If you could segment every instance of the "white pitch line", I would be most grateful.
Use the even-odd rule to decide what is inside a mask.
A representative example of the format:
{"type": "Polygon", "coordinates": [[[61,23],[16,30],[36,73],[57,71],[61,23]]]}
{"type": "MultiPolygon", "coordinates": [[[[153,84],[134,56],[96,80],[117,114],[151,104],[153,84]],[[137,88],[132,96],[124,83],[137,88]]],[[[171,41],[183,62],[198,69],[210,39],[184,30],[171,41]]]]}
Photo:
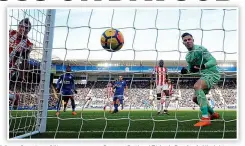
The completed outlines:
{"type": "MultiPolygon", "coordinates": [[[[201,132],[208,133],[221,133],[225,132],[221,130],[214,131],[210,131],[206,130],[204,131],[200,130],[202,131],[194,130],[185,130],[181,131],[177,131],[177,133],[189,133],[191,132],[196,133],[200,132],[203,133],[201,132]]],[[[142,131],[129,131],[127,132],[130,133],[150,133],[153,131],[144,130],[142,131]]],[[[154,131],[154,133],[176,133],[175,129],[170,131],[154,131]]],[[[103,131],[80,131],[80,133],[100,133],[105,132],[103,131]]],[[[57,133],[79,133],[79,131],[57,131],[57,133]]],[[[105,131],[107,133],[126,133],[127,131],[105,131]]],[[[225,133],[232,133],[237,132],[236,130],[226,130],[225,133]]],[[[56,131],[47,131],[44,133],[56,133],[56,131]]],[[[14,133],[23,133],[25,131],[15,131],[14,133]]],[[[13,132],[14,131],[10,131],[10,133],[13,133],[13,132]]]]}

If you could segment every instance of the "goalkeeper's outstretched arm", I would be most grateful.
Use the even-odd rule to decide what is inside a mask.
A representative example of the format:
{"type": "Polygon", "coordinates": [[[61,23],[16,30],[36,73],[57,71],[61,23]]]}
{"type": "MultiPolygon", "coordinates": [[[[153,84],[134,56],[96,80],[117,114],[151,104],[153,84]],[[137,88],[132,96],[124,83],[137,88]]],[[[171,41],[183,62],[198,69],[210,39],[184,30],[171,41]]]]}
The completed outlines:
{"type": "Polygon", "coordinates": [[[216,60],[212,55],[206,48],[202,47],[202,51],[203,50],[201,53],[203,54],[201,56],[203,57],[203,61],[207,62],[205,63],[203,63],[199,65],[191,65],[188,61],[187,63],[188,65],[186,70],[186,68],[182,68],[181,72],[182,74],[193,73],[200,71],[198,70],[207,69],[213,67],[217,65],[217,61],[216,60]]]}
{"type": "Polygon", "coordinates": [[[204,65],[206,69],[210,68],[217,65],[216,59],[212,56],[212,55],[207,49],[203,47],[203,60],[207,61],[204,65]]]}

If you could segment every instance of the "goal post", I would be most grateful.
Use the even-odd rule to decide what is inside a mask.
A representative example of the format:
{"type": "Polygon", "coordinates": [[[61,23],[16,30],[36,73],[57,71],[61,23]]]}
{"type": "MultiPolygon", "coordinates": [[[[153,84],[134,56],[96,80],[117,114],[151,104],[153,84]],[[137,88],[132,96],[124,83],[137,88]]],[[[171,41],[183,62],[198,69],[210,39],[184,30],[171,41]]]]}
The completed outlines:
{"type": "Polygon", "coordinates": [[[53,44],[54,30],[55,18],[56,10],[54,9],[49,9],[48,11],[47,9],[46,24],[45,34],[44,41],[43,56],[41,66],[41,71],[40,90],[39,89],[40,98],[44,98],[43,99],[43,104],[41,99],[39,101],[39,105],[43,107],[40,107],[41,111],[39,111],[39,117],[37,123],[40,121],[40,125],[39,129],[40,133],[42,133],[46,131],[47,116],[48,108],[48,101],[50,93],[50,79],[52,60],[52,52],[53,44]]]}

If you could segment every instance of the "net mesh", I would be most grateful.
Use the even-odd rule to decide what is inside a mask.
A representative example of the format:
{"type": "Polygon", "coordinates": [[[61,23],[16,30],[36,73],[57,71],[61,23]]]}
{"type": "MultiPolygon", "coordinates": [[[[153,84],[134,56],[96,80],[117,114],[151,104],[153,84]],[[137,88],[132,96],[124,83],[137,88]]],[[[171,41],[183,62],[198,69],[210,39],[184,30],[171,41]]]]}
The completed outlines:
{"type": "MultiPolygon", "coordinates": [[[[38,113],[41,109],[37,108],[40,100],[38,93],[39,92],[40,72],[40,61],[42,60],[43,46],[44,32],[45,28],[46,10],[36,9],[35,10],[29,9],[10,9],[8,12],[9,36],[9,43],[10,49],[12,46],[14,51],[17,47],[13,47],[13,43],[15,43],[16,37],[15,35],[12,35],[13,32],[18,30],[18,25],[23,19],[28,18],[32,26],[30,31],[28,35],[28,39],[33,43],[32,51],[29,57],[25,58],[21,57],[18,53],[14,54],[14,57],[17,58],[17,61],[11,61],[9,57],[10,64],[9,69],[9,94],[15,96],[13,100],[9,95],[9,137],[14,137],[34,131],[41,124],[37,123],[38,113]],[[24,68],[21,68],[25,61],[26,63],[24,68]],[[11,66],[12,62],[15,65],[11,66]],[[19,72],[23,71],[23,73],[19,72]]],[[[20,48],[28,48],[24,42],[20,48]]],[[[19,44],[25,40],[22,37],[19,44]]]]}
{"type": "MultiPolygon", "coordinates": [[[[57,10],[54,39],[53,58],[53,64],[66,66],[68,64],[75,65],[84,65],[85,69],[73,73],[79,76],[82,74],[89,74],[88,78],[98,77],[105,78],[106,81],[92,81],[85,85],[78,85],[79,91],[74,100],[78,101],[77,108],[79,116],[63,115],[55,116],[54,113],[48,116],[48,120],[46,138],[204,138],[236,138],[236,117],[230,117],[225,115],[229,104],[236,104],[236,87],[230,88],[227,82],[228,78],[236,78],[236,73],[228,73],[224,70],[219,71],[222,75],[222,81],[216,89],[212,89],[211,93],[217,105],[221,110],[221,118],[213,122],[218,126],[206,129],[202,128],[197,129],[193,128],[193,124],[201,118],[200,113],[193,109],[194,116],[186,116],[189,112],[181,112],[181,109],[192,104],[190,93],[194,92],[192,88],[195,82],[186,84],[183,78],[186,78],[178,74],[187,51],[182,44],[181,33],[188,32],[194,36],[196,44],[204,45],[220,63],[229,63],[230,60],[236,61],[237,36],[236,19],[237,10],[231,9],[106,9],[69,9],[57,10]],[[175,77],[175,92],[171,100],[172,112],[170,116],[156,117],[156,111],[154,106],[144,111],[142,115],[136,114],[138,105],[142,101],[134,98],[146,93],[148,97],[151,89],[141,88],[143,83],[138,83],[136,78],[148,73],[122,71],[116,72],[110,71],[111,67],[116,59],[117,65],[125,65],[131,70],[135,65],[145,61],[153,61],[156,66],[159,59],[167,60],[171,60],[171,65],[177,66],[168,75],[175,77]],[[113,81],[119,74],[125,75],[128,79],[128,87],[129,85],[128,97],[125,101],[125,106],[128,109],[116,115],[111,115],[101,109],[101,111],[88,109],[92,105],[99,107],[103,106],[105,94],[103,89],[108,82],[113,81]],[[104,50],[101,46],[99,41],[102,33],[109,28],[115,28],[121,31],[126,39],[123,49],[115,53],[111,53],[104,50]],[[87,70],[88,67],[99,65],[96,63],[106,63],[107,66],[102,67],[103,72],[87,70]],[[93,97],[91,102],[88,104],[89,97],[93,97]],[[228,95],[234,96],[231,99],[228,95]],[[218,133],[213,136],[212,133],[218,133]]],[[[25,124],[24,130],[20,128],[20,123],[15,125],[12,132],[17,133],[21,133],[18,131],[25,131],[28,124],[25,124]]],[[[23,119],[32,115],[35,119],[35,112],[23,112],[23,115],[17,116],[23,119]]],[[[49,105],[55,105],[57,99],[50,99],[49,105]]],[[[27,10],[16,10],[17,13],[27,14],[27,10]]],[[[17,14],[13,14],[9,16],[11,20],[15,18],[17,14]]],[[[41,40],[36,37],[34,42],[43,42],[36,40],[41,40]]],[[[42,34],[40,30],[33,33],[37,36],[35,33],[42,34]]],[[[65,73],[65,67],[61,68],[65,73]]],[[[32,121],[30,125],[36,125],[32,121]]],[[[40,19],[38,16],[38,23],[40,19]]]]}

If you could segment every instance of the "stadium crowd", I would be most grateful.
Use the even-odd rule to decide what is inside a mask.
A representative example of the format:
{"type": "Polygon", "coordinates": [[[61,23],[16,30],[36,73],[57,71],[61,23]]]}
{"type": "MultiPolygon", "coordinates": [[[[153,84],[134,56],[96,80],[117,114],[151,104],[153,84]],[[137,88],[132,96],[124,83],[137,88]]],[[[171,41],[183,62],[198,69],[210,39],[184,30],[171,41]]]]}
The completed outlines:
{"type": "MultiPolygon", "coordinates": [[[[78,84],[76,86],[78,93],[79,94],[75,94],[75,102],[77,107],[83,108],[101,108],[104,106],[104,102],[107,94],[106,91],[106,86],[108,83],[108,81],[101,81],[93,82],[89,81],[86,85],[78,84]],[[84,106],[87,100],[92,100],[90,104],[85,107],[84,106]]],[[[226,105],[236,105],[237,101],[237,97],[236,82],[233,80],[229,80],[224,82],[220,82],[215,88],[210,90],[209,95],[207,95],[207,98],[212,98],[215,102],[215,108],[222,108],[226,105]]],[[[124,100],[125,102],[125,108],[131,106],[131,108],[139,108],[143,106],[143,101],[149,100],[150,92],[150,81],[134,81],[132,82],[128,81],[127,83],[129,88],[128,93],[124,100]]],[[[178,101],[178,107],[192,107],[196,105],[192,102],[192,98],[194,94],[194,90],[190,88],[195,84],[195,80],[186,79],[184,80],[180,80],[177,84],[177,80],[172,81],[174,86],[173,95],[172,95],[170,107],[176,106],[176,98],[178,101]]],[[[30,84],[19,83],[15,84],[12,84],[11,88],[21,94],[20,102],[19,106],[30,106],[37,105],[39,100],[38,95],[37,86],[34,84],[30,84]]],[[[57,103],[57,100],[50,89],[49,107],[56,107],[57,103]]],[[[68,103],[68,108],[70,105],[68,103]]]]}

